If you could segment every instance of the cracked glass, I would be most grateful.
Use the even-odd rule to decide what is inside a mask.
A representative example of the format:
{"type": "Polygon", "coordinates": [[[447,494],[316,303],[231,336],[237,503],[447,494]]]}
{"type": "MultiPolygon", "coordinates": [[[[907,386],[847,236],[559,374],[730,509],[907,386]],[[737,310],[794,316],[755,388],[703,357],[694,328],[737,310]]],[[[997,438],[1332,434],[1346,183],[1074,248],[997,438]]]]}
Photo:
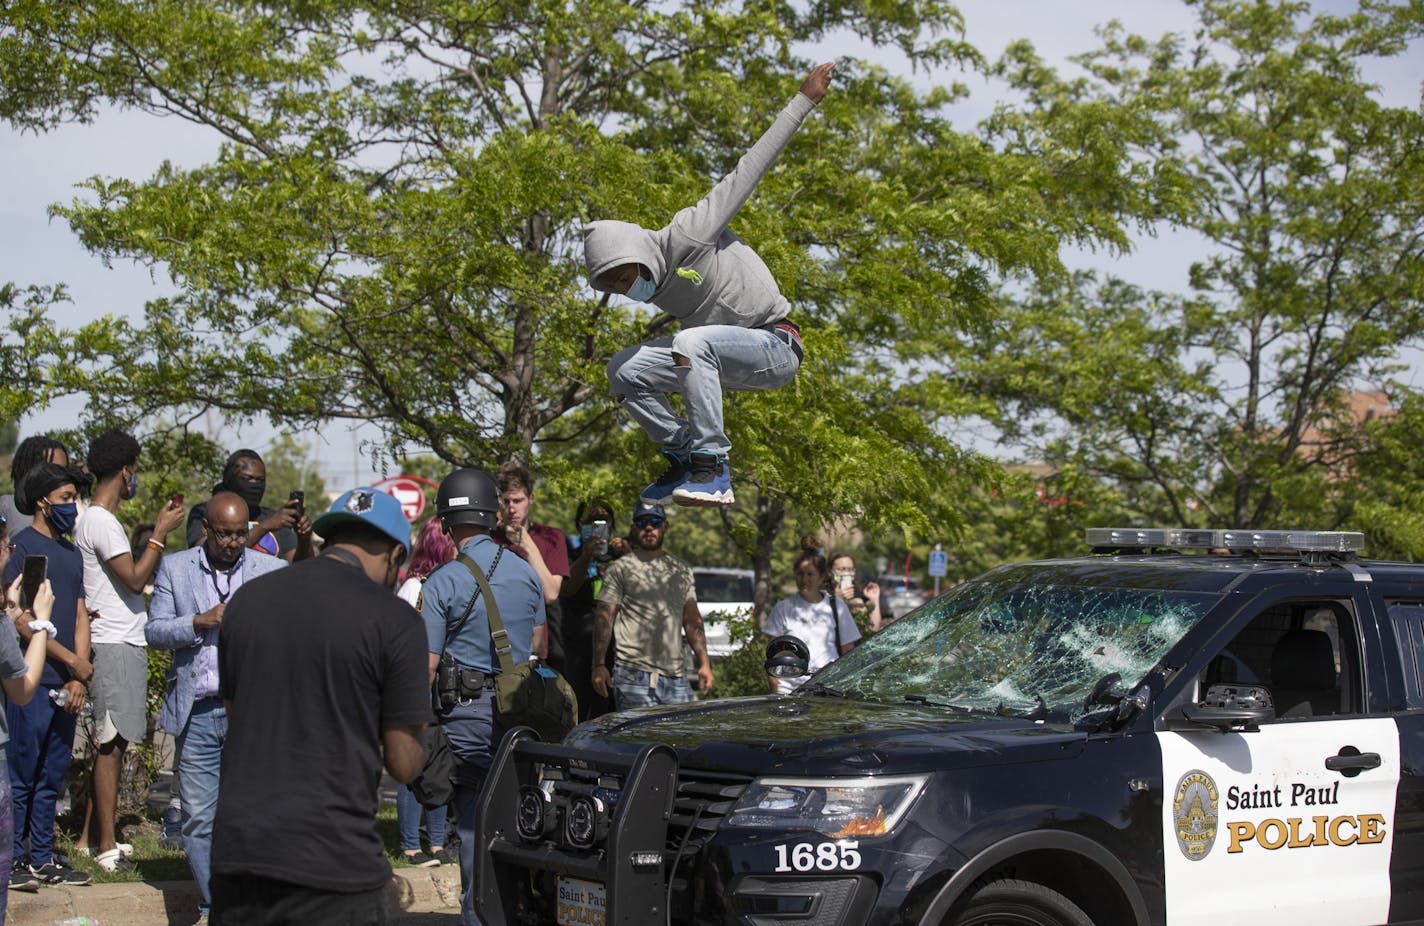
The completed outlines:
{"type": "Polygon", "coordinates": [[[1220,593],[1166,588],[1138,588],[1064,582],[1061,573],[1046,573],[1040,582],[1019,572],[1001,576],[990,575],[961,585],[910,616],[892,624],[818,674],[801,692],[805,695],[827,694],[891,702],[919,703],[963,712],[988,713],[1070,723],[1091,712],[1104,710],[1106,703],[1086,704],[1095,686],[1119,696],[1136,685],[1221,597],[1220,593]]]}

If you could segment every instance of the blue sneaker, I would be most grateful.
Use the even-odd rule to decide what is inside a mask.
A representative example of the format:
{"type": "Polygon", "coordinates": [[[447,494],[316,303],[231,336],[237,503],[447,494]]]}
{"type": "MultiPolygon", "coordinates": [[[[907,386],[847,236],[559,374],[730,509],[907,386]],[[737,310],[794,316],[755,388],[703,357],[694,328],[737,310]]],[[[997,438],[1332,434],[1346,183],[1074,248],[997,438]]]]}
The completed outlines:
{"type": "Polygon", "coordinates": [[[714,454],[693,452],[688,467],[688,473],[684,481],[672,490],[673,501],[684,506],[731,506],[734,502],[728,465],[714,454]]]}
{"type": "Polygon", "coordinates": [[[664,449],[662,452],[669,462],[668,469],[641,493],[641,499],[649,504],[664,505],[673,499],[674,489],[681,485],[686,478],[688,470],[686,461],[677,453],[664,449]]]}

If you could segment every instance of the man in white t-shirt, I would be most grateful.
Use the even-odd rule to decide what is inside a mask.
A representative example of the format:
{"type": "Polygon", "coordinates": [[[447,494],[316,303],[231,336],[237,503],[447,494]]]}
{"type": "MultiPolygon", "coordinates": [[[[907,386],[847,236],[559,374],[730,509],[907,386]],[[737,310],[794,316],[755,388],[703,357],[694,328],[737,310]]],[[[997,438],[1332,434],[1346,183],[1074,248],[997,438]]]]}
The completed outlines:
{"type": "Polygon", "coordinates": [[[89,826],[80,834],[75,848],[93,855],[99,866],[115,872],[124,860],[115,833],[118,780],[127,743],[142,740],[146,729],[147,656],[144,629],[147,620],[143,592],[159,564],[166,536],[183,522],[182,504],[172,500],[156,514],[154,533],[135,562],[127,532],[114,514],[121,501],[133,498],[137,491],[137,463],[141,445],[129,434],[111,429],[92,440],[87,457],[88,468],[97,481],[91,506],[80,520],[73,539],[82,557],[86,605],[90,612],[94,673],[90,686],[97,745],[89,826]]]}

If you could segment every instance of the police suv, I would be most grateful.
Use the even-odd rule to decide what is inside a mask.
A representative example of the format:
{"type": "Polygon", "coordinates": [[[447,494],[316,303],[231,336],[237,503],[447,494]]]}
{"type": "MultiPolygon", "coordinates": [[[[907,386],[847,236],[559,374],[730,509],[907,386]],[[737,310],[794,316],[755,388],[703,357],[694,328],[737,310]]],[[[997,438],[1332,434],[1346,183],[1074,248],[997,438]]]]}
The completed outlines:
{"type": "Polygon", "coordinates": [[[487,924],[993,924],[1392,924],[1424,921],[1424,566],[1360,560],[1363,535],[1318,532],[1092,529],[1091,556],[1002,567],[955,588],[877,634],[787,696],[718,700],[609,715],[575,729],[562,744],[542,744],[523,728],[505,736],[477,811],[476,901],[487,924]]]}

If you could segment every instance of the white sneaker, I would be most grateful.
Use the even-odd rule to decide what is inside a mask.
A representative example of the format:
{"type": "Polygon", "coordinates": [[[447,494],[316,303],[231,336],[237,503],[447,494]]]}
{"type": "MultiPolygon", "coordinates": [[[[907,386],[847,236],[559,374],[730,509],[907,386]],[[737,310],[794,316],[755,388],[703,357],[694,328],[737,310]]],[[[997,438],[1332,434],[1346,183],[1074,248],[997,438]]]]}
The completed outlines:
{"type": "MultiPolygon", "coordinates": [[[[121,854],[126,857],[130,856],[133,852],[133,845],[121,842],[116,842],[116,848],[121,854]]],[[[76,852],[81,855],[88,857],[93,857],[97,853],[91,848],[86,847],[82,848],[76,848],[76,852]]]]}
{"type": "Polygon", "coordinates": [[[107,872],[116,872],[122,870],[131,870],[136,867],[133,862],[129,861],[120,848],[116,848],[93,855],[94,862],[103,870],[107,872]]]}

